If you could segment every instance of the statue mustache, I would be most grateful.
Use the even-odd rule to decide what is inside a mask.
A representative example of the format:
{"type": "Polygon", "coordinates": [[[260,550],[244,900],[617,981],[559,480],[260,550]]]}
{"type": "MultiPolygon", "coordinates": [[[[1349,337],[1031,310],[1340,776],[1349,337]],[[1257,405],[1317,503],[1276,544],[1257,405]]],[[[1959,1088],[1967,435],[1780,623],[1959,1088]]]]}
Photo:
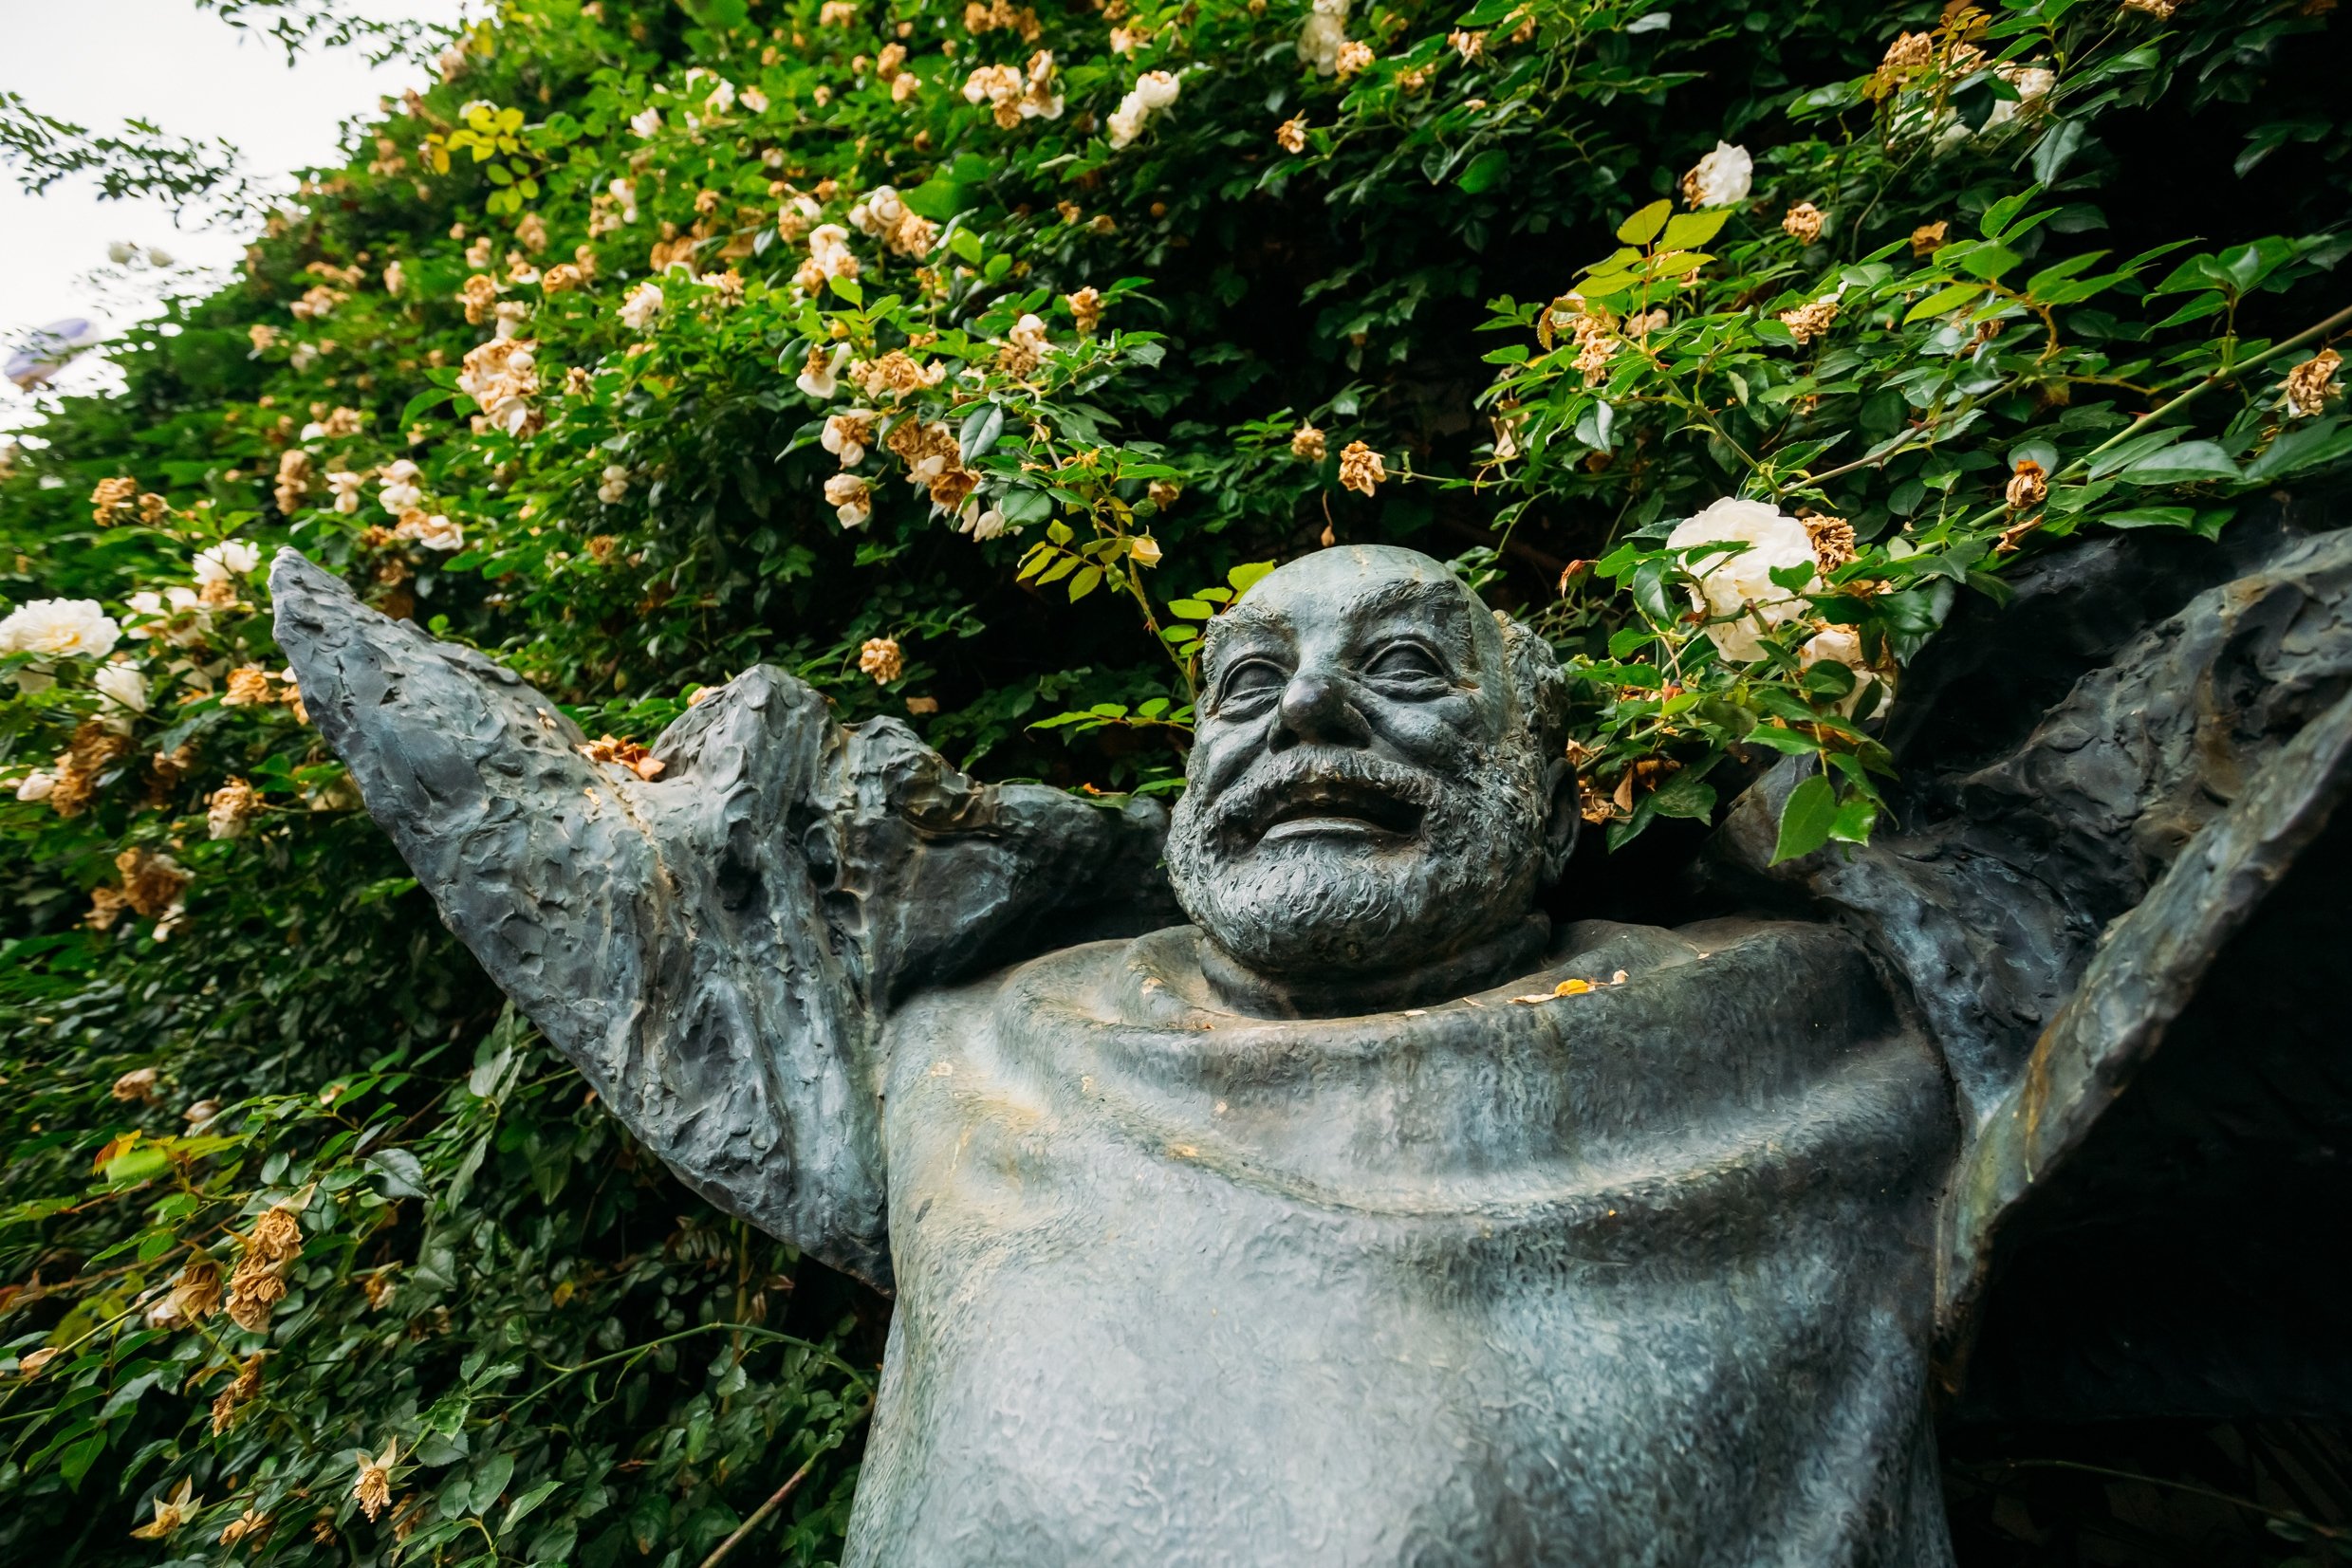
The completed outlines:
{"type": "Polygon", "coordinates": [[[1442,790],[1425,771],[1360,751],[1292,753],[1256,765],[1229,789],[1216,806],[1211,824],[1215,839],[1236,849],[1255,840],[1282,809],[1304,793],[1327,790],[1341,797],[1367,797],[1409,808],[1417,816],[1439,804],[1442,790]]]}

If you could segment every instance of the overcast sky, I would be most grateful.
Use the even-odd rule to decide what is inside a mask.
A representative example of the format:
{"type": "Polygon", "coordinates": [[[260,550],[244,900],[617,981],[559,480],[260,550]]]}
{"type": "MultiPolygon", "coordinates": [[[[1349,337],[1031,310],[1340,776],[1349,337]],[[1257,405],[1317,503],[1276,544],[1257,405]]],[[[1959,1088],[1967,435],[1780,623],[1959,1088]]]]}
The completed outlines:
{"type": "MultiPolygon", "coordinates": [[[[116,131],[126,118],[142,118],[179,137],[224,138],[240,148],[250,170],[274,176],[324,160],[335,151],[342,120],[373,108],[379,96],[423,83],[424,68],[403,65],[373,69],[356,50],[313,51],[289,68],[283,50],[268,38],[231,28],[188,0],[0,0],[0,87],[20,94],[36,111],[99,131],[116,131]]],[[[57,319],[80,316],[120,326],[146,313],[166,285],[163,278],[113,267],[105,252],[114,240],[161,248],[173,257],[183,287],[190,268],[225,266],[239,255],[246,234],[176,229],[168,208],[149,202],[102,202],[90,181],[59,184],[38,198],[22,193],[9,171],[0,171],[0,344],[57,319]]],[[[463,0],[373,0],[371,14],[455,21],[463,0]]],[[[0,379],[0,430],[35,423],[32,399],[0,379]]],[[[78,367],[57,384],[78,388],[104,384],[102,366],[78,367]]]]}

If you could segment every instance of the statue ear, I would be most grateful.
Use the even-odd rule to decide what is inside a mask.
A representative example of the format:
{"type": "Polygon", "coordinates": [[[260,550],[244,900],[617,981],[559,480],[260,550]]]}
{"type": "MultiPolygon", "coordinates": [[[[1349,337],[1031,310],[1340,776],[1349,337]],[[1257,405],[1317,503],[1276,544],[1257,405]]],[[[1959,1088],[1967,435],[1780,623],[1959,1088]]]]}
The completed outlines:
{"type": "Polygon", "coordinates": [[[1563,875],[1578,840],[1583,821],[1580,806],[1579,778],[1576,769],[1563,755],[1548,759],[1546,774],[1545,879],[1547,886],[1557,883],[1563,875]]]}

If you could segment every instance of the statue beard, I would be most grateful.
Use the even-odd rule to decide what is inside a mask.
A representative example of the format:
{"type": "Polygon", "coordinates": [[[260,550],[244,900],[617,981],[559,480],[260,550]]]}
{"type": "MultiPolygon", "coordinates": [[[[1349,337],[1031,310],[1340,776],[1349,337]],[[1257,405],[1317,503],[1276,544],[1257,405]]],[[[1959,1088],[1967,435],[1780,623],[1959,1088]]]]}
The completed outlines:
{"type": "Polygon", "coordinates": [[[1461,779],[1449,779],[1360,751],[1308,748],[1263,758],[1216,798],[1187,791],[1175,812],[1165,855],[1172,885],[1185,912],[1229,957],[1259,974],[1293,980],[1417,969],[1443,961],[1524,921],[1533,906],[1545,873],[1545,797],[1533,748],[1516,736],[1482,752],[1461,779]],[[1301,788],[1364,785],[1420,809],[1417,826],[1399,840],[1306,835],[1267,839],[1256,829],[1269,810],[1301,788]]]}

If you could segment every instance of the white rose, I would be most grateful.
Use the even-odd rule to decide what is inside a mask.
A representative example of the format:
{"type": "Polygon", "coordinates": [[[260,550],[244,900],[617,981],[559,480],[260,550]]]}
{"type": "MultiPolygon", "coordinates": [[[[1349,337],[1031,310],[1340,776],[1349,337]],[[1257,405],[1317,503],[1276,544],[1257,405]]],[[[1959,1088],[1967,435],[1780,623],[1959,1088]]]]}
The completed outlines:
{"type": "Polygon", "coordinates": [[[101,658],[112,651],[120,637],[120,628],[95,600],[48,599],[29,601],[0,620],[0,654],[27,653],[48,656],[76,656],[101,658]]]}
{"type": "Polygon", "coordinates": [[[1146,111],[1157,111],[1174,103],[1180,94],[1180,82],[1176,76],[1164,70],[1155,70],[1139,77],[1135,90],[1136,98],[1146,111]]]}
{"type": "Polygon", "coordinates": [[[1122,149],[1132,143],[1139,136],[1148,113],[1140,104],[1134,94],[1130,93],[1107,119],[1106,127],[1108,143],[1113,150],[1122,149]]]}
{"type": "Polygon", "coordinates": [[[662,310],[665,297],[657,284],[647,282],[639,285],[625,298],[619,313],[623,323],[633,331],[643,331],[662,310]]]}
{"type": "Polygon", "coordinates": [[[208,547],[198,553],[194,562],[194,572],[196,580],[200,584],[226,583],[251,573],[259,563],[258,549],[253,545],[241,540],[231,540],[208,547]]]}
{"type": "MultiPolygon", "coordinates": [[[[1803,565],[1812,574],[1816,559],[1805,526],[1768,504],[1725,497],[1676,526],[1666,540],[1669,550],[1687,552],[1686,567],[1697,581],[1690,592],[1694,608],[1709,618],[1706,633],[1724,660],[1744,663],[1762,657],[1762,634],[1803,615],[1804,600],[1771,581],[1770,572],[1803,565]],[[1741,550],[1701,548],[1713,544],[1749,546],[1741,550]]],[[[1818,579],[1808,574],[1808,587],[1818,579]]]]}
{"type": "Polygon", "coordinates": [[[661,123],[658,108],[649,107],[630,119],[630,128],[640,138],[650,138],[659,131],[661,123]]]}
{"type": "Polygon", "coordinates": [[[18,782],[15,787],[15,799],[25,802],[38,802],[49,799],[57,782],[54,773],[45,769],[36,769],[18,782]]]}
{"type": "MultiPolygon", "coordinates": [[[[1873,685],[1883,684],[1883,676],[1866,667],[1857,629],[1847,626],[1829,626],[1806,642],[1797,651],[1801,666],[1808,669],[1821,662],[1835,662],[1846,667],[1856,679],[1852,691],[1836,704],[1840,714],[1850,717],[1855,713],[1873,685]]],[[[1873,716],[1882,716],[1886,701],[1882,698],[1873,716]]]]}
{"type": "Polygon", "coordinates": [[[1317,8],[1303,26],[1298,44],[1299,58],[1313,67],[1319,76],[1329,77],[1336,73],[1339,51],[1345,39],[1345,5],[1340,6],[1336,13],[1324,11],[1322,0],[1318,0],[1317,8]]]}
{"type": "Polygon", "coordinates": [[[597,493],[600,501],[608,504],[617,504],[625,498],[628,489],[629,470],[621,465],[608,465],[603,469],[597,493]]]}
{"type": "Polygon", "coordinates": [[[149,696],[146,681],[138,670],[128,663],[113,662],[102,665],[96,673],[93,683],[104,705],[128,711],[142,713],[148,710],[149,696]]]}
{"type": "Polygon", "coordinates": [[[1720,141],[1685,177],[1684,188],[1694,207],[1708,208],[1728,205],[1745,200],[1751,189],[1753,169],[1752,159],[1746,148],[1720,141]]]}

